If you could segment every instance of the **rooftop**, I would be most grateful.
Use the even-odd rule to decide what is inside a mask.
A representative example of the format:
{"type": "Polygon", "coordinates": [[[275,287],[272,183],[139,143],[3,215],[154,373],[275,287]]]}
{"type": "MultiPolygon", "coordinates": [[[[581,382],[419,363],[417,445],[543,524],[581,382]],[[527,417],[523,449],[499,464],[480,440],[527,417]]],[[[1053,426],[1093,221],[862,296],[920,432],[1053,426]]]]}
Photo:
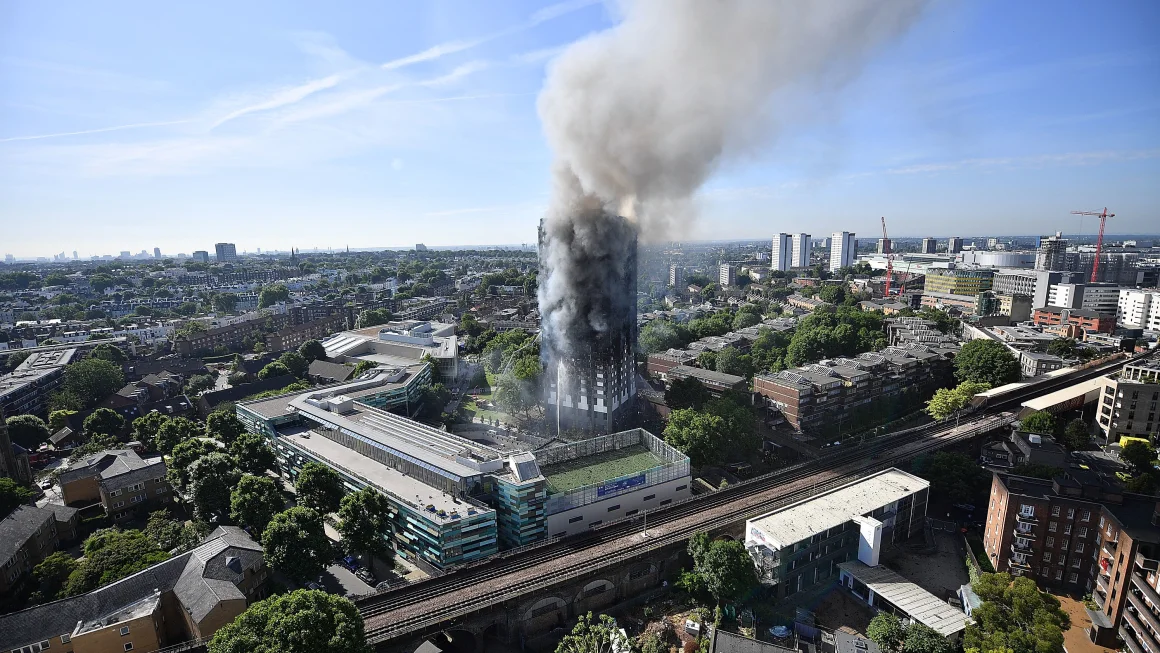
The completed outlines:
{"type": "Polygon", "coordinates": [[[710,381],[719,384],[730,386],[744,382],[745,378],[743,377],[695,367],[683,365],[676,365],[669,372],[670,375],[683,375],[689,377],[710,381]]]}
{"type": "Polygon", "coordinates": [[[576,488],[598,483],[607,480],[642,472],[666,464],[663,460],[642,444],[638,444],[579,458],[541,467],[541,471],[546,478],[548,487],[550,493],[564,493],[576,488]]]}
{"type": "Polygon", "coordinates": [[[160,607],[160,591],[156,589],[153,593],[135,602],[117,609],[110,613],[87,620],[78,622],[71,634],[74,638],[80,635],[121,623],[134,620],[154,613],[160,607]]]}
{"type": "Polygon", "coordinates": [[[813,497],[749,520],[749,526],[759,528],[780,549],[842,524],[929,487],[930,482],[892,467],[855,482],[833,489],[813,497]]]}
{"type": "Polygon", "coordinates": [[[372,459],[314,432],[299,432],[295,433],[279,433],[279,439],[333,464],[350,475],[360,479],[426,515],[434,521],[459,519],[468,515],[492,511],[491,509],[468,503],[386,465],[372,459]]]}
{"type": "Polygon", "coordinates": [[[6,395],[10,392],[24,387],[56,372],[61,369],[58,365],[55,367],[39,367],[28,369],[22,369],[18,368],[11,373],[0,377],[0,396],[6,395]]]}
{"type": "Polygon", "coordinates": [[[32,506],[22,505],[0,521],[0,566],[10,560],[40,528],[46,524],[51,524],[54,519],[53,511],[32,506]]]}
{"type": "Polygon", "coordinates": [[[839,563],[840,568],[869,587],[877,595],[913,618],[938,632],[946,638],[965,629],[967,618],[963,611],[954,607],[890,569],[881,566],[870,567],[857,560],[839,563]]]}

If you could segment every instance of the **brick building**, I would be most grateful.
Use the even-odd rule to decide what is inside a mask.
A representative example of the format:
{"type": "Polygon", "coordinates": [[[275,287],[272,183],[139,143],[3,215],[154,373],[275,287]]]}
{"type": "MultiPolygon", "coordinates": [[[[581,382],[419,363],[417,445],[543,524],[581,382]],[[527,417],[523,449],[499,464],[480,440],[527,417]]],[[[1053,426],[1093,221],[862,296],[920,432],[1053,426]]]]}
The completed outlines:
{"type": "Polygon", "coordinates": [[[9,594],[17,590],[30,578],[32,569],[58,548],[59,543],[74,540],[78,517],[76,509],[50,504],[43,507],[20,505],[0,521],[0,594],[9,594]]]}
{"type": "Polygon", "coordinates": [[[107,450],[84,457],[72,464],[60,474],[61,497],[66,504],[77,502],[100,502],[114,520],[128,519],[135,514],[157,509],[160,505],[169,503],[172,497],[172,491],[166,479],[166,465],[161,457],[141,458],[134,450],[107,450]]]}
{"type": "Polygon", "coordinates": [[[1116,316],[1112,314],[1102,314],[1090,309],[1073,309],[1054,306],[1046,306],[1034,310],[1032,318],[1033,323],[1040,326],[1072,325],[1081,328],[1085,331],[1092,331],[1106,333],[1112,333],[1116,327],[1116,316]]]}
{"type": "Polygon", "coordinates": [[[346,316],[340,313],[335,314],[302,324],[287,327],[266,336],[267,351],[275,352],[296,349],[309,340],[320,340],[345,328],[347,323],[346,316]]]}
{"type": "Polygon", "coordinates": [[[914,343],[888,348],[876,353],[864,353],[852,358],[839,358],[771,374],[754,375],[754,390],[780,410],[789,424],[800,430],[807,430],[850,417],[853,410],[868,405],[880,398],[895,397],[919,387],[932,390],[950,383],[951,361],[958,347],[944,346],[930,347],[914,343]]]}

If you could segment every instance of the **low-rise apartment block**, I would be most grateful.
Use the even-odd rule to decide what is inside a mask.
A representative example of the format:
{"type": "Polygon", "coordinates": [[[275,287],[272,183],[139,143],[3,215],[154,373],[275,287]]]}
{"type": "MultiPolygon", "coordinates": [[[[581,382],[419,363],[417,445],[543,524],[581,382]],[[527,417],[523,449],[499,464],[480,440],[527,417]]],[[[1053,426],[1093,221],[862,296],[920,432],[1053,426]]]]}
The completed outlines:
{"type": "Polygon", "coordinates": [[[669,382],[691,378],[697,379],[712,395],[717,396],[731,390],[747,390],[748,384],[744,377],[719,372],[686,365],[678,365],[668,370],[667,377],[669,382]]]}
{"type": "Polygon", "coordinates": [[[287,327],[273,333],[266,335],[266,342],[267,350],[274,352],[290,350],[295,350],[308,340],[322,340],[334,333],[342,330],[346,327],[347,321],[346,316],[338,312],[332,315],[299,325],[287,327]]]}
{"type": "Polygon", "coordinates": [[[166,465],[162,457],[141,458],[134,450],[108,450],[89,455],[77,461],[61,472],[59,479],[63,501],[67,504],[100,502],[113,520],[124,520],[141,513],[153,510],[171,501],[172,493],[166,478],[166,465]]]}
{"type": "Polygon", "coordinates": [[[74,540],[77,521],[77,510],[65,506],[53,505],[41,507],[20,505],[0,521],[0,593],[5,594],[15,591],[29,579],[33,568],[58,548],[59,543],[74,540]]]}
{"type": "Polygon", "coordinates": [[[75,357],[77,349],[69,348],[50,351],[39,351],[32,354],[9,374],[0,376],[0,407],[7,415],[32,414],[47,417],[49,396],[58,389],[64,380],[64,369],[75,357]]]}
{"type": "Polygon", "coordinates": [[[754,390],[781,411],[788,423],[798,430],[808,430],[849,417],[853,410],[882,398],[890,398],[918,389],[932,390],[950,383],[950,366],[957,347],[948,346],[930,347],[912,343],[903,346],[889,347],[876,353],[864,353],[852,358],[838,358],[771,374],[762,374],[754,376],[754,390]]]}

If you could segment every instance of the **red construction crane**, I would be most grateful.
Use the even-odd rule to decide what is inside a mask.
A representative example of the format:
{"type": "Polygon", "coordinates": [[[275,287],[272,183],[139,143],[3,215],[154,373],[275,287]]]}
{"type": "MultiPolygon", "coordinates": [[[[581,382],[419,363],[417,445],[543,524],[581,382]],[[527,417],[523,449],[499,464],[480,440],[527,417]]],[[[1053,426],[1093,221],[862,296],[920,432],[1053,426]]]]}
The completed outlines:
{"type": "Polygon", "coordinates": [[[1106,219],[1110,217],[1114,217],[1115,213],[1108,213],[1106,206],[1102,212],[1086,211],[1071,211],[1072,214],[1080,215],[1095,216],[1100,217],[1100,224],[1097,241],[1092,273],[1090,279],[1090,283],[1096,283],[1098,279],[1098,272],[1102,247],[1102,242],[1104,234],[1106,219]]]}
{"type": "Polygon", "coordinates": [[[892,258],[893,260],[892,248],[887,233],[885,217],[881,217],[883,240],[883,245],[887,258],[887,276],[885,284],[884,297],[889,298],[892,276],[892,258]]]}

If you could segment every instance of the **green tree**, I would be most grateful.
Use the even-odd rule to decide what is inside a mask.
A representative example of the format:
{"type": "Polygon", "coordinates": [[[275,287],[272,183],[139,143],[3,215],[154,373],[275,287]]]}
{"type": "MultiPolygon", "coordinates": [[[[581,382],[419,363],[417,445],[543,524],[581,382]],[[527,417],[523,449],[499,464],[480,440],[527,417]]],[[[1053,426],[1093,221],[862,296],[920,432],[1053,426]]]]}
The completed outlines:
{"type": "Polygon", "coordinates": [[[958,648],[951,644],[941,633],[917,621],[911,623],[906,630],[905,640],[902,649],[902,653],[954,653],[958,648]]]}
{"type": "Polygon", "coordinates": [[[683,329],[669,320],[652,320],[643,326],[640,330],[638,341],[644,353],[658,353],[666,351],[671,348],[678,348],[688,344],[688,335],[682,333],[683,329]]]}
{"type": "Polygon", "coordinates": [[[212,298],[212,306],[215,312],[224,313],[232,313],[235,311],[238,299],[236,294],[232,293],[217,293],[212,298]]]}
{"type": "Polygon", "coordinates": [[[192,524],[186,524],[173,518],[167,509],[150,512],[144,532],[146,536],[155,542],[160,550],[182,552],[196,547],[199,542],[199,538],[195,528],[192,524]]]}
{"type": "Polygon", "coordinates": [[[356,378],[368,371],[374,369],[379,366],[376,362],[368,360],[363,360],[355,365],[351,378],[356,378]]]}
{"type": "Polygon", "coordinates": [[[964,344],[954,361],[956,379],[960,381],[972,381],[986,383],[993,387],[1020,381],[1022,377],[1018,359],[1002,344],[997,341],[988,339],[976,339],[964,344]]]}
{"type": "Polygon", "coordinates": [[[721,418],[723,425],[722,436],[724,445],[731,445],[735,450],[750,451],[756,449],[758,442],[756,427],[757,419],[751,407],[736,401],[728,395],[714,399],[705,404],[704,411],[710,415],[721,418]]]}
{"type": "Polygon", "coordinates": [[[338,514],[340,522],[338,529],[343,538],[343,543],[351,554],[365,553],[368,563],[372,557],[388,559],[393,551],[384,537],[387,532],[389,522],[390,506],[385,496],[370,486],[359,491],[348,494],[341,499],[338,514]]]}
{"type": "Polygon", "coordinates": [[[818,297],[823,301],[833,304],[839,304],[843,303],[846,297],[846,291],[839,285],[825,285],[818,291],[818,297]]]}
{"type": "Polygon", "coordinates": [[[749,356],[743,354],[735,347],[730,346],[722,349],[717,355],[715,363],[716,371],[726,374],[744,377],[752,376],[753,372],[749,356]]]}
{"type": "Polygon", "coordinates": [[[137,441],[151,447],[155,446],[158,431],[169,419],[169,417],[157,411],[153,411],[143,416],[134,419],[132,423],[132,438],[137,441]]]}
{"type": "Polygon", "coordinates": [[[872,619],[867,628],[866,635],[886,653],[900,653],[906,636],[906,629],[899,618],[890,612],[881,612],[872,619]]]}
{"type": "Polygon", "coordinates": [[[1057,425],[1054,415],[1046,411],[1039,410],[1030,414],[1020,420],[1020,427],[1022,431],[1050,436],[1054,433],[1057,425]]]}
{"type": "Polygon", "coordinates": [[[304,464],[296,480],[296,487],[299,504],[323,514],[335,512],[339,507],[340,501],[344,493],[342,481],[335,471],[319,463],[309,462],[304,464]]]}
{"type": "Polygon", "coordinates": [[[307,361],[312,362],[318,360],[326,361],[326,355],[325,348],[318,340],[312,339],[305,342],[299,347],[298,351],[307,361]]]}
{"type": "Polygon", "coordinates": [[[21,485],[11,478],[4,477],[0,479],[0,518],[5,517],[20,505],[29,504],[32,500],[34,495],[29,489],[21,485]]]}
{"type": "Polygon", "coordinates": [[[114,528],[102,530],[90,536],[83,545],[84,557],[76,570],[71,573],[65,588],[65,596],[73,596],[89,592],[99,587],[133,574],[168,558],[168,554],[160,550],[155,542],[139,530],[122,531],[114,528]]]}
{"type": "Polygon", "coordinates": [[[1074,358],[1077,354],[1078,345],[1075,339],[1069,338],[1057,338],[1047,345],[1047,352],[1053,355],[1063,358],[1074,358]]]}
{"type": "Polygon", "coordinates": [[[263,475],[268,470],[277,470],[276,456],[264,436],[254,433],[244,432],[229,446],[229,451],[236,461],[239,468],[246,473],[256,475],[263,475]]]}
{"type": "Polygon", "coordinates": [[[1122,447],[1119,453],[1119,457],[1126,463],[1131,466],[1134,472],[1138,474],[1147,472],[1151,473],[1154,469],[1154,466],[1157,456],[1155,449],[1148,443],[1140,440],[1132,440],[1122,447]]]}
{"type": "Polygon", "coordinates": [[[671,413],[663,434],[666,442],[686,454],[696,467],[717,462],[720,458],[724,441],[725,421],[716,415],[705,414],[692,409],[677,409],[671,413]]]}
{"type": "Polygon", "coordinates": [[[78,413],[74,410],[55,410],[50,412],[49,417],[48,427],[51,432],[55,433],[68,425],[68,419],[73,415],[78,413]]]}
{"type": "Polygon", "coordinates": [[[100,359],[119,364],[125,362],[129,359],[124,352],[117,346],[111,343],[101,343],[94,347],[89,354],[90,358],[100,359]]]}
{"type": "Polygon", "coordinates": [[[83,444],[72,451],[69,457],[70,461],[78,460],[88,455],[111,449],[118,448],[122,446],[119,440],[115,436],[101,433],[97,433],[89,437],[88,441],[83,444]]]}
{"type": "Polygon", "coordinates": [[[258,374],[258,378],[264,380],[269,378],[273,378],[281,376],[292,375],[291,370],[284,364],[277,360],[268,364],[261,369],[258,374]]]}
{"type": "Polygon", "coordinates": [[[371,653],[372,649],[365,643],[364,620],[351,600],[321,591],[298,590],[288,594],[278,595],[253,604],[233,621],[220,628],[214,635],[208,646],[209,653],[315,653],[323,651],[330,653],[371,653]]]}
{"type": "Polygon", "coordinates": [[[212,375],[205,374],[191,376],[186,383],[184,391],[188,396],[196,396],[202,393],[213,389],[216,385],[216,380],[212,375]]]}
{"type": "Polygon", "coordinates": [[[752,560],[741,542],[726,540],[719,540],[712,543],[705,554],[702,565],[696,570],[704,579],[708,590],[718,602],[737,602],[747,597],[757,584],[756,572],[752,560]]]}
{"type": "Polygon", "coordinates": [[[591,611],[578,618],[577,622],[570,634],[564,636],[557,646],[555,653],[612,653],[617,650],[629,650],[628,646],[621,647],[616,645],[620,635],[619,628],[612,617],[602,614],[596,619],[591,611]]]}
{"type": "Polygon", "coordinates": [[[966,650],[993,651],[1007,650],[1016,653],[1063,653],[1063,633],[1070,625],[1069,617],[1060,607],[1059,599],[1039,590],[1032,579],[1027,577],[1012,577],[1005,573],[994,574],[984,573],[971,586],[983,603],[974,609],[964,634],[963,645],[966,650]]]}
{"type": "Polygon", "coordinates": [[[1061,474],[1066,470],[1048,465],[1024,463],[1014,467],[1011,473],[1015,475],[1038,478],[1046,480],[1051,480],[1056,476],[1061,474]]]}
{"type": "Polygon", "coordinates": [[[95,405],[124,386],[124,375],[120,365],[101,359],[90,358],[68,365],[64,372],[63,391],[80,402],[82,408],[87,408],[95,405]]]}
{"type": "Polygon", "coordinates": [[[259,299],[258,308],[266,308],[280,302],[286,302],[289,298],[289,290],[284,284],[274,284],[262,288],[259,293],[259,299]]]}
{"type": "Polygon", "coordinates": [[[733,321],[733,330],[738,330],[757,325],[761,323],[761,315],[757,313],[742,311],[736,314],[733,321]]]}
{"type": "Polygon", "coordinates": [[[1063,437],[1063,442],[1066,447],[1073,451],[1084,450],[1090,445],[1091,439],[1087,424],[1084,420],[1077,418],[1072,420],[1066,425],[1063,437]]]}
{"type": "Polygon", "coordinates": [[[85,418],[83,424],[83,428],[85,435],[90,437],[95,434],[99,434],[118,435],[124,428],[124,418],[117,412],[108,408],[98,408],[85,418]]]}
{"type": "Polygon", "coordinates": [[[356,319],[356,328],[364,328],[381,325],[390,322],[393,318],[392,313],[386,309],[369,309],[361,312],[356,319]]]}
{"type": "Polygon", "coordinates": [[[232,491],[230,502],[230,516],[235,522],[250,526],[257,535],[263,533],[274,515],[282,511],[285,507],[286,501],[275,481],[269,477],[244,474],[232,491]]]}
{"type": "Polygon", "coordinates": [[[711,399],[710,393],[698,379],[691,377],[684,379],[674,379],[665,393],[665,403],[671,410],[690,408],[699,410],[707,402],[711,399]]]}
{"type": "Polygon", "coordinates": [[[945,498],[952,503],[974,503],[986,497],[990,480],[990,474],[980,467],[973,458],[964,454],[949,452],[940,452],[919,464],[918,475],[930,481],[932,495],[945,498]]]}
{"type": "Polygon", "coordinates": [[[332,557],[332,544],[325,534],[322,516],[313,510],[303,507],[294,507],[275,515],[263,532],[261,539],[267,562],[273,567],[300,583],[315,578],[332,557]]]}
{"type": "Polygon", "coordinates": [[[989,384],[968,381],[960,383],[956,388],[939,388],[927,403],[926,412],[933,418],[937,420],[945,419],[967,406],[975,395],[990,388],[989,384]]]}
{"type": "Polygon", "coordinates": [[[5,422],[11,441],[29,450],[34,451],[42,444],[48,441],[51,434],[50,430],[43,420],[33,414],[22,414],[8,417],[5,422]]]}
{"type": "Polygon", "coordinates": [[[183,495],[189,488],[189,468],[204,455],[220,451],[217,445],[210,441],[195,437],[191,437],[174,446],[169,457],[167,467],[167,479],[170,485],[183,495]]]}
{"type": "Polygon", "coordinates": [[[280,356],[277,361],[286,367],[290,372],[299,378],[305,377],[308,371],[309,365],[309,361],[302,355],[295,351],[289,351],[280,356]]]}
{"type": "Polygon", "coordinates": [[[225,410],[217,410],[209,414],[206,419],[206,435],[219,441],[228,446],[232,444],[240,435],[246,432],[246,427],[236,415],[232,408],[225,410]]]}
{"type": "Polygon", "coordinates": [[[70,575],[79,568],[79,563],[64,551],[57,551],[48,556],[33,568],[33,575],[39,584],[38,591],[45,601],[54,600],[67,582],[70,575]]]}
{"type": "Polygon", "coordinates": [[[179,443],[203,435],[203,431],[199,424],[183,417],[174,417],[165,421],[157,430],[153,445],[156,450],[168,456],[179,443]]]}
{"type": "Polygon", "coordinates": [[[236,467],[232,458],[223,452],[212,452],[202,456],[189,467],[188,474],[189,478],[188,493],[196,514],[200,520],[211,523],[229,514],[232,488],[236,485],[241,474],[236,467]]]}

